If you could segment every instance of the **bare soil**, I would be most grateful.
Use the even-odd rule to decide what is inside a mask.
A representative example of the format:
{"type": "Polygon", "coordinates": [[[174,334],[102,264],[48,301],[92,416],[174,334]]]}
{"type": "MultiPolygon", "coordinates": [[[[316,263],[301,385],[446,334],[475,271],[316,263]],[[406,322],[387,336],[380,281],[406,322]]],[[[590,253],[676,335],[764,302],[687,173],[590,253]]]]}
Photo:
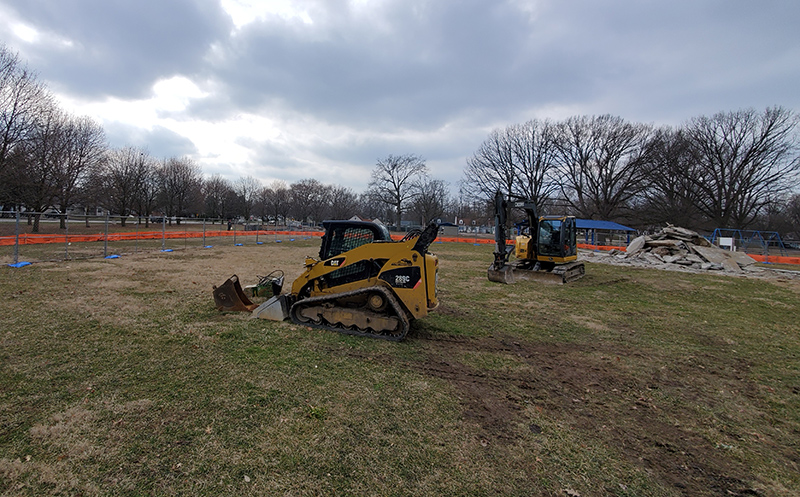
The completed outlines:
{"type": "MultiPolygon", "coordinates": [[[[465,419],[477,421],[482,428],[482,436],[491,443],[512,444],[515,439],[514,425],[525,419],[524,411],[532,406],[550,416],[564,420],[588,439],[602,438],[609,446],[621,448],[631,464],[640,466],[667,486],[677,488],[686,495],[758,495],[746,482],[753,480],[747,468],[729,458],[719,458],[719,449],[680,425],[687,415],[679,409],[664,413],[670,406],[657,405],[645,393],[654,389],[684,390],[687,397],[698,394],[690,385],[664,384],[664,379],[656,377],[643,378],[630,376],[617,366],[619,349],[605,351],[602,344],[585,347],[553,344],[531,344],[501,337],[469,339],[425,336],[411,337],[424,343],[426,360],[404,364],[422,373],[447,380],[457,388],[462,399],[465,419]],[[478,370],[453,359],[475,349],[513,357],[529,365],[534,373],[478,370]],[[664,417],[675,419],[675,424],[664,423],[664,417]]],[[[687,365],[671,371],[671,376],[688,377],[696,374],[696,368],[687,365]]],[[[532,424],[528,427],[532,433],[547,437],[548,433],[540,426],[532,424]]],[[[757,396],[755,386],[749,385],[744,395],[757,396]]],[[[742,363],[733,365],[745,374],[749,365],[742,363]]]]}

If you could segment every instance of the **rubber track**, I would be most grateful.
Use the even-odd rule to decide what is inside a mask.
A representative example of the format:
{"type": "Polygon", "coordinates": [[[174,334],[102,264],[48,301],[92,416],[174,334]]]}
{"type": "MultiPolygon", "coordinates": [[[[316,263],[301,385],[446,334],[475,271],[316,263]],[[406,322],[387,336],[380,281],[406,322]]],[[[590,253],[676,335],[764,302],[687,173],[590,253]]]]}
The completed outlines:
{"type": "MultiPolygon", "coordinates": [[[[365,288],[337,294],[306,298],[297,302],[291,307],[290,314],[291,320],[296,324],[309,327],[334,331],[345,334],[396,341],[402,341],[406,336],[410,327],[410,322],[404,310],[391,292],[381,285],[365,288]],[[387,300],[388,306],[393,310],[394,314],[388,314],[399,318],[401,325],[400,333],[389,334],[389,330],[375,331],[360,329],[352,329],[339,324],[322,321],[318,323],[313,321],[303,321],[297,318],[297,314],[301,308],[311,305],[328,302],[335,302],[339,299],[351,297],[371,292],[380,292],[387,300]]],[[[357,309],[347,308],[352,311],[357,309]]]]}
{"type": "Polygon", "coordinates": [[[585,273],[585,268],[583,262],[573,262],[561,266],[557,266],[553,271],[554,274],[558,274],[562,276],[564,283],[567,283],[581,278],[585,273]]]}

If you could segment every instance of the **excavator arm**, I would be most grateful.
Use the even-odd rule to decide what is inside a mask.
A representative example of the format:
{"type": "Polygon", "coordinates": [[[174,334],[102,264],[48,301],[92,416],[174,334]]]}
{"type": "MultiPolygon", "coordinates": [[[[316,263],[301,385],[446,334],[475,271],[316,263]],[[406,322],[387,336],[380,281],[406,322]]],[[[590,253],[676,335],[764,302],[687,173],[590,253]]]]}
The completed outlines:
{"type": "Polygon", "coordinates": [[[538,216],[535,203],[519,197],[513,197],[517,200],[506,200],[505,196],[500,191],[496,191],[494,203],[495,209],[495,244],[494,261],[491,268],[496,271],[500,271],[503,267],[507,265],[512,248],[507,246],[506,241],[508,237],[506,224],[509,206],[513,208],[519,208],[524,210],[527,216],[531,234],[537,233],[538,229],[538,216]]]}

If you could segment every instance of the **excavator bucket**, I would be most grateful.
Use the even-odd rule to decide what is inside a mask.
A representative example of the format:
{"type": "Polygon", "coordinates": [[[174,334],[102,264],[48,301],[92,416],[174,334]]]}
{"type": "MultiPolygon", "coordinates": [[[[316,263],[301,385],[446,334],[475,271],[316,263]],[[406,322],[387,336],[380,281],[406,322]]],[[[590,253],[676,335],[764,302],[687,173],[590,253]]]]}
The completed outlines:
{"type": "Polygon", "coordinates": [[[251,312],[257,307],[244,293],[238,279],[237,275],[233,275],[220,286],[213,286],[213,295],[217,310],[223,311],[236,311],[251,312]]]}
{"type": "Polygon", "coordinates": [[[512,284],[515,282],[514,278],[514,274],[513,267],[509,265],[504,266],[499,269],[495,269],[495,265],[491,265],[488,270],[488,279],[493,282],[508,284],[512,284]]]}

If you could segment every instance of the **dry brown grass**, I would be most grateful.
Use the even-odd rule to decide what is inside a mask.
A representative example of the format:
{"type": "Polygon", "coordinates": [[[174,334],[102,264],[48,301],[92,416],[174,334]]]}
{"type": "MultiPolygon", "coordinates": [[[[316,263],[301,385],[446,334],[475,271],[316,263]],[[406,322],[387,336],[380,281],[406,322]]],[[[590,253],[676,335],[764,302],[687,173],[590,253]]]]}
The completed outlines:
{"type": "Polygon", "coordinates": [[[286,271],[287,283],[301,273],[304,256],[317,254],[318,240],[287,243],[143,253],[110,259],[45,263],[1,271],[0,332],[0,495],[196,495],[564,495],[568,489],[584,495],[792,495],[800,492],[797,435],[800,423],[797,321],[800,287],[795,280],[765,281],[589,265],[586,277],[568,286],[498,285],[485,280],[491,247],[434,243],[441,260],[441,308],[415,324],[408,340],[399,344],[355,338],[215,311],[210,288],[236,272],[246,284],[278,267],[286,271]]]}

